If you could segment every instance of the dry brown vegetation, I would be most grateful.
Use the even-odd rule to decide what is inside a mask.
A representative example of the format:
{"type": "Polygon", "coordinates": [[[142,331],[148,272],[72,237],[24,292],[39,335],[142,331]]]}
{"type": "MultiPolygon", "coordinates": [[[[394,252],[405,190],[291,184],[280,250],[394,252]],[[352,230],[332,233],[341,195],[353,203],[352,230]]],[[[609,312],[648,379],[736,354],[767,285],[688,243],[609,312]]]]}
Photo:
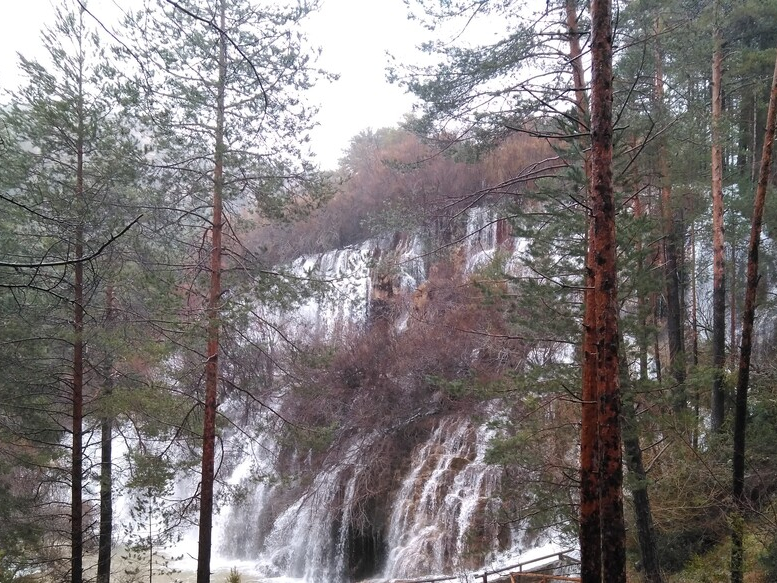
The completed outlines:
{"type": "Polygon", "coordinates": [[[422,225],[441,235],[443,242],[452,235],[448,232],[450,219],[467,207],[489,198],[517,196],[527,183],[509,184],[508,179],[520,175],[527,168],[551,156],[551,149],[545,141],[522,134],[511,134],[492,150],[480,152],[458,142],[442,147],[437,143],[426,143],[414,134],[401,129],[382,129],[377,131],[366,131],[353,139],[339,169],[331,178],[337,186],[334,196],[324,205],[311,213],[306,219],[291,224],[257,225],[245,236],[245,243],[250,249],[259,252],[266,264],[284,262],[303,254],[321,252],[354,244],[381,232],[396,230],[407,230],[422,225]]]}

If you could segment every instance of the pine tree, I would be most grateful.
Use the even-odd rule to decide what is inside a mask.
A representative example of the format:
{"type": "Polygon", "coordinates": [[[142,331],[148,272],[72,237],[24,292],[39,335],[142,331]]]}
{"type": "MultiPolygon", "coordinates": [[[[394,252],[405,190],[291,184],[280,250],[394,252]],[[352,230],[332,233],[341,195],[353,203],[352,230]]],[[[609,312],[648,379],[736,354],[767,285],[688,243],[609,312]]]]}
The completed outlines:
{"type": "MultiPolygon", "coordinates": [[[[320,73],[314,69],[297,24],[314,6],[310,4],[279,8],[266,5],[260,11],[244,0],[221,0],[213,4],[191,1],[161,2],[151,14],[140,14],[130,23],[134,46],[139,47],[138,53],[126,53],[141,69],[140,83],[154,135],[155,150],[150,158],[157,169],[157,180],[167,188],[170,208],[177,208],[186,227],[174,235],[188,250],[188,306],[201,315],[202,333],[206,340],[204,384],[198,398],[203,413],[201,474],[199,494],[199,543],[197,581],[203,583],[209,580],[214,493],[217,404],[224,392],[220,361],[223,351],[225,322],[240,311],[241,279],[237,273],[252,262],[240,243],[237,227],[242,206],[254,209],[265,220],[281,220],[303,209],[322,192],[320,179],[311,165],[303,161],[314,109],[307,107],[300,95],[320,73]],[[201,286],[201,275],[207,275],[207,285],[201,286]],[[231,278],[227,284],[223,276],[228,269],[231,278]]],[[[256,301],[253,289],[249,302],[256,301]]]]}
{"type": "Polygon", "coordinates": [[[712,109],[711,114],[712,144],[711,155],[713,235],[713,304],[712,327],[712,347],[714,375],[711,404],[711,425],[713,432],[721,431],[725,416],[723,383],[725,356],[725,274],[723,177],[722,110],[723,88],[723,41],[720,23],[720,2],[716,0],[714,6],[714,44],[712,64],[712,109]]]}
{"type": "MultiPolygon", "coordinates": [[[[70,436],[69,462],[70,506],[68,514],[70,546],[70,578],[75,583],[82,581],[84,545],[88,530],[83,518],[86,506],[83,496],[86,467],[84,461],[85,417],[101,379],[91,360],[98,326],[101,298],[99,293],[110,265],[107,251],[137,220],[125,194],[135,178],[137,150],[128,126],[123,124],[114,97],[112,75],[100,37],[86,22],[82,6],[69,3],[56,9],[54,26],[42,34],[49,58],[42,63],[22,58],[20,66],[28,82],[11,96],[11,106],[1,115],[11,137],[5,163],[12,170],[6,173],[4,203],[21,214],[11,228],[23,244],[13,265],[16,271],[16,286],[36,300],[19,308],[14,316],[23,320],[38,301],[50,309],[34,340],[50,356],[39,363],[49,369],[50,380],[36,391],[46,396],[48,412],[70,436]]],[[[31,342],[23,336],[10,344],[31,342]]]]}
{"type": "Polygon", "coordinates": [[[737,381],[734,438],[733,481],[732,492],[736,509],[732,522],[731,583],[741,583],[744,579],[744,518],[745,496],[744,491],[745,469],[745,434],[748,411],[748,395],[757,289],[759,282],[759,251],[766,195],[770,177],[777,118],[777,60],[775,60],[775,67],[772,80],[761,164],[754,206],[748,250],[747,281],[745,304],[742,319],[742,340],[737,381]]]}

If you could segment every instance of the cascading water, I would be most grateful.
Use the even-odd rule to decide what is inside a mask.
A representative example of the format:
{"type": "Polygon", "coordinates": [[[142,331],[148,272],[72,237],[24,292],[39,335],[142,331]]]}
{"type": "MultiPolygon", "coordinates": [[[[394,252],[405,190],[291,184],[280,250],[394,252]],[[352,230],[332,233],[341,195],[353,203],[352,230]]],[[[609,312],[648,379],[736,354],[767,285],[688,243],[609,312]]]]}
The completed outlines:
{"type": "Polygon", "coordinates": [[[467,236],[465,240],[466,271],[470,272],[479,266],[492,260],[498,248],[497,238],[497,218],[491,209],[484,207],[471,209],[467,215],[467,236]]]}
{"type": "Polygon", "coordinates": [[[474,426],[468,419],[451,417],[442,420],[429,439],[413,453],[410,470],[394,500],[388,538],[390,551],[383,575],[387,579],[464,570],[481,562],[484,558],[497,552],[498,532],[484,532],[495,529],[495,521],[488,524],[489,511],[499,504],[495,496],[500,476],[498,468],[483,463],[489,432],[486,428],[474,426]]]}
{"type": "MultiPolygon", "coordinates": [[[[271,479],[280,447],[269,434],[257,439],[263,445],[252,452],[229,444],[229,440],[246,440],[241,432],[225,436],[225,450],[239,459],[228,460],[233,469],[225,484],[233,493],[214,521],[214,568],[237,566],[253,580],[266,581],[347,582],[368,577],[378,580],[470,571],[521,551],[521,534],[498,524],[500,468],[484,463],[485,455],[492,429],[460,413],[436,416],[433,423],[418,431],[402,465],[393,468],[393,483],[380,485],[392,494],[377,499],[370,497],[368,482],[372,453],[385,439],[401,437],[403,429],[387,429],[366,435],[355,431],[317,471],[309,460],[297,459],[292,475],[281,481],[271,479]]],[[[329,294],[306,302],[299,309],[284,316],[301,335],[314,334],[323,339],[335,340],[350,328],[364,326],[380,277],[390,276],[395,293],[410,293],[426,280],[421,237],[396,236],[392,239],[372,240],[355,247],[298,259],[292,267],[297,274],[310,274],[329,283],[329,294]]],[[[463,269],[471,271],[492,260],[501,248],[514,266],[523,244],[514,238],[506,241],[492,210],[472,209],[468,216],[467,232],[478,236],[465,240],[463,269]]],[[[394,324],[400,331],[407,320],[399,313],[394,324]]],[[[489,412],[483,408],[480,412],[487,419],[489,412]]]]}
{"type": "Polygon", "coordinates": [[[336,465],[317,475],[309,489],[277,518],[266,541],[265,554],[261,561],[270,572],[279,572],[301,578],[307,581],[335,581],[342,580],[347,568],[345,563],[348,529],[351,519],[356,481],[359,473],[360,455],[370,438],[366,438],[353,441],[336,465]]]}
{"type": "MultiPolygon", "coordinates": [[[[483,462],[490,430],[475,425],[466,418],[452,416],[442,419],[428,438],[414,449],[410,458],[410,470],[391,501],[385,540],[385,564],[377,575],[384,580],[432,573],[449,573],[474,568],[499,553],[497,523],[489,519],[498,505],[499,469],[483,462]]],[[[297,497],[288,497],[289,486],[284,484],[257,484],[251,476],[255,472],[254,461],[248,458],[239,463],[227,481],[231,486],[248,485],[253,488],[248,496],[223,509],[215,522],[214,567],[224,569],[234,564],[267,582],[279,577],[303,581],[350,581],[354,563],[353,532],[358,507],[356,503],[357,484],[365,467],[364,457],[379,435],[353,438],[336,463],[314,476],[311,484],[297,497]]]]}
{"type": "Polygon", "coordinates": [[[338,338],[350,328],[363,325],[367,318],[378,268],[382,267],[390,271],[400,290],[411,291],[424,281],[423,240],[418,236],[405,236],[398,234],[391,238],[372,239],[356,246],[298,259],[292,265],[292,272],[301,277],[310,277],[324,283],[325,292],[308,300],[286,317],[292,320],[292,335],[294,328],[304,332],[304,337],[338,338]]]}

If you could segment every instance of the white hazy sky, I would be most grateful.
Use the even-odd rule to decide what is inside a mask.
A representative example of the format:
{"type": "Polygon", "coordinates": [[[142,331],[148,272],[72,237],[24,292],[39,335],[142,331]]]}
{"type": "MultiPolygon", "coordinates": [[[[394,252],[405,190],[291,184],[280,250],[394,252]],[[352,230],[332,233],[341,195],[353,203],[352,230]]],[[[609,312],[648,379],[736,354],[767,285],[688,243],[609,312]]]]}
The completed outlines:
{"type": "MultiPolygon", "coordinates": [[[[310,41],[324,50],[319,63],[322,68],[341,75],[335,83],[322,83],[311,96],[312,101],[320,104],[319,126],[313,133],[313,148],[322,167],[333,170],[352,137],[365,129],[396,125],[411,108],[413,100],[399,88],[385,82],[386,51],[392,52],[400,61],[411,62],[419,57],[414,47],[425,39],[425,32],[416,24],[407,20],[405,7],[402,0],[323,0],[321,10],[310,17],[307,27],[310,41]]],[[[51,21],[55,0],[0,0],[3,7],[3,17],[0,21],[0,87],[9,88],[19,82],[16,72],[16,52],[35,57],[39,52],[41,26],[51,21]]],[[[91,0],[90,9],[100,16],[101,3],[110,12],[114,0],[91,0]]]]}

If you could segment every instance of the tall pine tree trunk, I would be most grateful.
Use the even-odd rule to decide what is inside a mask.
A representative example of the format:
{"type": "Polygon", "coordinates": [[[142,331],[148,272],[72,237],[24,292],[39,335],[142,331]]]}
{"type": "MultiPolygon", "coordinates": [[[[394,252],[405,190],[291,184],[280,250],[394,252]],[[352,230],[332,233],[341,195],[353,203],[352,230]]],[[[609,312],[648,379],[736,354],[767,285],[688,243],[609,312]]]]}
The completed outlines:
{"type": "MultiPolygon", "coordinates": [[[[581,571],[583,583],[625,583],[625,532],[623,518],[620,400],[618,370],[617,283],[616,270],[615,211],[612,164],[613,146],[612,99],[612,45],[611,0],[591,0],[591,50],[592,72],[591,115],[591,233],[588,257],[592,259],[588,266],[592,273],[594,318],[593,329],[585,331],[594,337],[583,341],[586,349],[591,342],[596,344],[596,366],[594,375],[584,376],[583,396],[595,396],[599,406],[595,420],[597,427],[592,430],[588,425],[592,420],[583,416],[581,430],[581,447],[591,452],[598,450],[598,500],[588,499],[591,493],[581,485],[581,525],[591,521],[590,512],[598,509],[601,549],[597,556],[592,556],[596,551],[581,529],[581,571]],[[598,444],[584,443],[591,434],[598,436],[598,444]]],[[[591,463],[581,457],[581,465],[591,463]]]]}
{"type": "Polygon", "coordinates": [[[747,277],[745,301],[742,317],[741,344],[735,408],[733,473],[732,491],[735,507],[732,534],[731,579],[732,583],[743,583],[743,548],[745,499],[744,492],[745,450],[746,443],[745,438],[747,415],[747,403],[757,287],[759,278],[758,269],[760,239],[766,194],[770,175],[777,113],[777,60],[776,60],[771,88],[759,177],[757,185],[748,250],[747,277]]]}
{"type": "Polygon", "coordinates": [[[86,207],[84,197],[84,137],[83,60],[83,53],[79,51],[78,94],[77,110],[76,163],[75,208],[77,213],[76,220],[74,248],[74,329],[72,407],[71,511],[71,583],[83,583],[83,503],[82,496],[83,474],[83,416],[84,382],[84,268],[82,261],[84,257],[84,227],[83,218],[86,207]]]}
{"type": "MultiPolygon", "coordinates": [[[[634,388],[630,378],[628,363],[624,349],[621,347],[619,365],[623,402],[623,434],[625,461],[631,480],[631,489],[636,521],[639,547],[643,566],[648,583],[663,583],[655,539],[646,472],[644,468],[633,394],[634,388]]],[[[648,335],[647,326],[648,304],[646,296],[642,289],[637,288],[637,302],[638,328],[636,334],[639,353],[639,384],[647,383],[649,379],[648,364],[648,335]]],[[[640,220],[644,215],[640,196],[636,193],[631,201],[635,219],[640,220]]],[[[644,275],[643,245],[641,240],[637,238],[636,249],[638,255],[637,274],[644,275]]]]}
{"type": "MultiPolygon", "coordinates": [[[[723,157],[720,128],[722,115],[722,39],[719,27],[716,22],[714,34],[714,47],[712,65],[712,142],[711,163],[712,185],[713,274],[712,354],[714,373],[711,401],[711,427],[713,432],[720,432],[724,421],[724,391],[723,386],[725,355],[725,271],[723,206],[723,157]]],[[[716,18],[719,4],[715,2],[716,18]]]]}
{"type": "MultiPolygon", "coordinates": [[[[569,58],[572,69],[576,107],[578,111],[578,129],[582,132],[586,131],[589,120],[589,110],[585,87],[584,66],[582,61],[583,55],[580,42],[580,34],[577,15],[577,6],[575,0],[566,0],[565,5],[569,47],[569,58]]],[[[585,169],[586,179],[590,181],[590,156],[585,154],[585,169]]],[[[590,189],[590,183],[585,186],[590,189]]]]}
{"type": "MultiPolygon", "coordinates": [[[[623,436],[625,460],[629,475],[629,482],[635,515],[635,520],[642,565],[645,573],[645,580],[649,583],[664,583],[655,541],[652,514],[648,490],[648,481],[641,450],[636,412],[636,405],[633,398],[634,389],[628,371],[628,363],[625,352],[621,348],[619,365],[623,403],[622,413],[623,419],[623,436]]],[[[640,382],[648,381],[647,368],[640,372],[640,382]]]]}
{"type": "MultiPolygon", "coordinates": [[[[100,474],[100,509],[97,572],[97,583],[109,583],[111,575],[111,563],[113,523],[112,491],[113,487],[112,462],[112,444],[113,416],[104,413],[101,422],[101,451],[100,474]]],[[[106,362],[102,397],[108,400],[112,394],[113,384],[113,359],[109,351],[106,355],[106,362]]],[[[109,285],[106,292],[106,327],[110,329],[114,317],[113,306],[113,287],[109,285]]]]}
{"type": "MultiPolygon", "coordinates": [[[[696,268],[697,264],[696,257],[696,226],[695,221],[691,223],[691,302],[692,364],[694,368],[698,367],[699,361],[699,340],[697,313],[698,311],[698,298],[696,268]]],[[[701,427],[700,422],[700,391],[698,385],[694,389],[693,401],[694,415],[694,426],[692,438],[693,449],[697,449],[699,444],[699,436],[701,427]]]]}
{"type": "Polygon", "coordinates": [[[227,41],[225,32],[226,22],[226,9],[225,0],[220,1],[219,67],[217,87],[214,182],[211,231],[212,237],[209,296],[207,314],[208,322],[207,361],[205,367],[205,392],[201,481],[199,535],[197,573],[197,583],[209,583],[211,554],[215,467],[215,431],[219,374],[219,346],[222,260],[223,196],[224,133],[227,41]]]}
{"type": "MultiPolygon", "coordinates": [[[[581,434],[580,469],[581,498],[580,519],[580,533],[581,555],[586,564],[584,568],[592,582],[601,580],[601,543],[600,528],[598,447],[598,400],[596,390],[596,353],[594,287],[593,256],[593,222],[590,218],[587,236],[587,248],[583,322],[581,434]]],[[[586,93],[576,5],[575,0],[566,0],[565,6],[569,48],[569,59],[572,67],[575,98],[578,118],[578,131],[585,134],[588,130],[589,110],[586,93]]],[[[586,197],[591,205],[591,161],[588,149],[584,148],[584,164],[586,197]]]]}
{"type": "MultiPolygon", "coordinates": [[[[636,335],[639,354],[639,371],[640,379],[646,379],[648,376],[649,357],[648,353],[649,349],[649,341],[648,318],[650,311],[650,307],[648,298],[640,285],[637,289],[637,311],[638,325],[636,335]]],[[[644,213],[641,196],[637,193],[633,197],[633,206],[634,218],[639,221],[644,217],[644,213]]],[[[636,248],[638,258],[637,263],[637,267],[638,273],[644,273],[645,268],[643,255],[644,249],[643,243],[641,239],[637,239],[636,248]]]]}
{"type": "MultiPolygon", "coordinates": [[[[71,478],[71,549],[72,583],[82,583],[83,534],[83,504],[82,500],[83,466],[83,400],[84,378],[84,298],[83,267],[81,262],[84,256],[83,235],[83,227],[80,223],[76,228],[76,239],[74,257],[77,262],[74,268],[74,330],[72,406],[72,449],[71,478]]],[[[79,185],[77,190],[83,193],[82,161],[83,157],[81,148],[78,158],[79,185]]]]}

